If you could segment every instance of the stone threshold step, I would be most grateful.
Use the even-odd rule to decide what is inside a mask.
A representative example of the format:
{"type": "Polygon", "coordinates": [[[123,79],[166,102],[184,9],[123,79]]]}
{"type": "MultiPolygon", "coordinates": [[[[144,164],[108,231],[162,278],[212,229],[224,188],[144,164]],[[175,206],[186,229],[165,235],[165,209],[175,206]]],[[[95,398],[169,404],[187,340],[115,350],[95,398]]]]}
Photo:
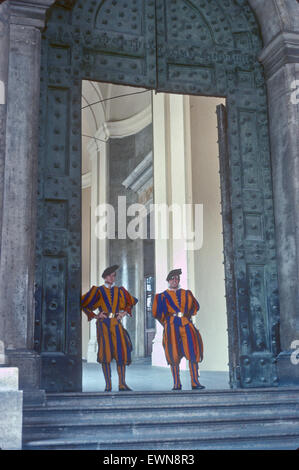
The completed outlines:
{"type": "Polygon", "coordinates": [[[87,404],[83,407],[81,402],[76,405],[72,404],[68,407],[60,405],[61,406],[32,406],[24,407],[24,414],[37,413],[42,413],[42,414],[58,412],[64,413],[89,412],[118,412],[130,412],[133,410],[139,411],[148,410],[158,411],[167,409],[174,410],[187,410],[185,411],[196,409],[221,409],[240,408],[255,407],[259,408],[272,406],[273,407],[277,406],[282,407],[299,406],[299,396],[298,399],[288,398],[282,401],[273,400],[269,399],[269,400],[256,401],[256,400],[239,403],[233,402],[223,402],[216,403],[212,402],[180,403],[164,403],[160,404],[154,403],[142,403],[120,404],[116,403],[110,404],[105,403],[91,404],[87,404]]]}
{"type": "Polygon", "coordinates": [[[80,441],[85,439],[96,439],[100,442],[105,443],[113,443],[124,439],[128,442],[132,442],[138,441],[138,436],[149,441],[154,433],[154,439],[159,437],[161,441],[165,440],[165,435],[169,439],[175,438],[178,434],[191,435],[198,438],[206,437],[210,439],[228,437],[233,438],[263,435],[268,436],[291,435],[289,434],[297,435],[299,440],[299,422],[294,422],[291,420],[275,420],[271,422],[270,420],[258,423],[253,420],[246,422],[235,421],[231,422],[212,422],[200,423],[188,422],[183,425],[180,423],[175,424],[161,423],[148,423],[129,425],[125,425],[109,426],[94,426],[90,425],[83,427],[74,428],[66,426],[48,428],[36,427],[32,427],[28,432],[24,432],[24,442],[43,439],[60,439],[64,440],[71,434],[73,439],[80,441]]]}
{"type": "MultiPolygon", "coordinates": [[[[276,387],[274,388],[258,388],[236,389],[220,389],[214,390],[204,389],[199,393],[206,395],[229,395],[238,396],[253,395],[270,394],[274,395],[296,393],[294,394],[299,394],[299,387],[276,387]]],[[[107,396],[106,392],[58,392],[54,393],[46,393],[46,398],[49,399],[81,397],[88,397],[107,396]]],[[[170,390],[168,391],[144,391],[122,392],[122,394],[133,395],[136,397],[141,396],[163,396],[167,395],[171,396],[175,393],[170,390]]],[[[190,394],[194,394],[194,390],[180,390],[179,395],[190,394]]],[[[119,391],[110,392],[112,395],[119,396],[119,391]]]]}
{"type": "Polygon", "coordinates": [[[132,440],[124,439],[115,440],[114,442],[102,442],[92,436],[80,439],[55,439],[35,440],[24,442],[23,447],[29,448],[62,448],[66,446],[88,446],[91,448],[106,450],[121,448],[132,448],[137,449],[141,446],[153,447],[157,445],[157,449],[167,446],[179,445],[182,450],[188,445],[192,445],[195,450],[195,445],[207,445],[226,444],[230,443],[236,445],[238,442],[243,443],[255,442],[259,443],[272,441],[273,442],[291,441],[298,445],[299,439],[299,433],[285,432],[278,435],[265,434],[261,433],[243,436],[224,436],[220,437],[212,436],[191,437],[187,438],[177,437],[173,437],[163,440],[155,438],[142,438],[132,440]]]}
{"type": "Polygon", "coordinates": [[[241,423],[251,421],[259,422],[262,421],[279,421],[292,419],[299,422],[299,409],[297,413],[292,409],[287,411],[281,410],[272,413],[267,410],[258,413],[254,412],[250,413],[236,409],[234,415],[230,410],[226,410],[226,413],[220,413],[215,411],[214,413],[203,413],[201,409],[197,412],[192,411],[191,415],[184,410],[174,414],[169,413],[152,415],[150,411],[144,414],[130,415],[116,414],[111,411],[110,415],[102,414],[96,416],[92,413],[88,415],[67,416],[63,414],[58,417],[56,416],[42,417],[38,416],[28,419],[28,417],[23,420],[23,428],[28,429],[33,426],[46,427],[57,427],[61,426],[65,427],[96,426],[100,426],[103,428],[110,426],[122,426],[140,424],[149,424],[156,425],[160,423],[171,424],[184,425],[188,423],[226,422],[231,423],[237,421],[241,423]]]}
{"type": "MultiPolygon", "coordinates": [[[[38,406],[38,408],[58,408],[79,407],[84,408],[93,406],[102,407],[102,406],[109,407],[120,406],[135,407],[148,405],[152,405],[156,407],[164,405],[172,405],[181,406],[197,404],[223,404],[230,403],[243,405],[248,403],[273,403],[277,402],[281,403],[293,401],[299,402],[299,391],[296,395],[276,396],[244,396],[240,397],[236,396],[208,396],[198,392],[185,396],[179,392],[175,392],[169,397],[166,396],[157,398],[149,397],[136,397],[128,392],[118,396],[108,394],[104,397],[100,396],[71,398],[54,400],[49,400],[42,406],[38,406]]],[[[37,407],[31,405],[26,407],[25,404],[24,410],[37,407]]]]}
{"type": "Polygon", "coordinates": [[[184,443],[183,448],[180,443],[171,443],[152,445],[138,445],[138,447],[128,445],[103,448],[105,447],[101,447],[97,450],[107,451],[120,450],[144,450],[161,452],[162,451],[173,451],[178,450],[188,452],[186,451],[199,450],[212,450],[216,451],[225,450],[294,450],[298,449],[298,440],[296,441],[287,438],[282,440],[275,439],[265,440],[263,442],[255,440],[251,441],[247,440],[235,442],[236,441],[230,441],[220,443],[212,440],[208,443],[184,443]]]}

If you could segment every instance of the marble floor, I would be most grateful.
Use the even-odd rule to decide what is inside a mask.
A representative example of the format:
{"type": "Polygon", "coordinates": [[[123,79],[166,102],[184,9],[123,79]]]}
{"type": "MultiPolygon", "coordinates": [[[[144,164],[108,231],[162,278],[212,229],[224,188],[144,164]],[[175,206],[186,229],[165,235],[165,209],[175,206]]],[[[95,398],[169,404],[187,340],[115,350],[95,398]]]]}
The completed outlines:
{"type": "MultiPolygon", "coordinates": [[[[173,386],[171,373],[169,368],[151,366],[149,357],[144,359],[134,360],[131,365],[127,367],[126,382],[134,391],[169,391],[173,386]]],[[[83,392],[99,392],[103,391],[105,387],[105,383],[102,371],[101,365],[96,363],[89,363],[83,362],[83,392]]],[[[228,372],[202,371],[200,374],[200,383],[210,390],[225,389],[229,389],[229,376],[228,372]]],[[[183,390],[191,390],[189,370],[181,372],[181,379],[183,390]]],[[[113,391],[118,391],[118,379],[115,361],[112,364],[112,379],[113,391]]]]}

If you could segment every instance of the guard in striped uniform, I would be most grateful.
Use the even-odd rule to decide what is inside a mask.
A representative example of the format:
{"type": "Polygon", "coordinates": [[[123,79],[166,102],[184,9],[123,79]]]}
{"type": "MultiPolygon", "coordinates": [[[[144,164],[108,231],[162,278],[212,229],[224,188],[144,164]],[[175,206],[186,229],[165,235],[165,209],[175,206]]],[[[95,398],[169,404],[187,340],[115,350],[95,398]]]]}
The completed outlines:
{"type": "Polygon", "coordinates": [[[97,361],[102,364],[102,369],[104,374],[106,385],[105,391],[109,392],[112,390],[111,375],[111,360],[116,359],[119,382],[119,391],[132,391],[127,385],[125,379],[126,366],[131,363],[131,358],[132,344],[128,333],[121,323],[122,318],[126,315],[132,316],[132,307],[139,301],[134,297],[123,287],[118,287],[114,285],[117,270],[119,266],[115,265],[105,269],[102,275],[105,284],[98,287],[94,286],[85,294],[81,297],[81,306],[89,321],[95,318],[97,321],[97,330],[98,352],[97,361]],[[98,309],[98,313],[94,312],[98,309]]]}
{"type": "Polygon", "coordinates": [[[154,317],[164,326],[163,341],[163,345],[165,352],[167,362],[171,367],[174,383],[173,390],[181,390],[182,387],[180,379],[179,365],[183,356],[189,361],[189,366],[192,390],[204,389],[205,387],[200,384],[198,377],[198,363],[203,360],[203,345],[201,336],[199,332],[192,322],[191,317],[197,313],[200,307],[197,301],[190,290],[186,290],[179,288],[181,269],[171,270],[167,277],[169,288],[163,292],[155,295],[152,311],[154,317]]]}

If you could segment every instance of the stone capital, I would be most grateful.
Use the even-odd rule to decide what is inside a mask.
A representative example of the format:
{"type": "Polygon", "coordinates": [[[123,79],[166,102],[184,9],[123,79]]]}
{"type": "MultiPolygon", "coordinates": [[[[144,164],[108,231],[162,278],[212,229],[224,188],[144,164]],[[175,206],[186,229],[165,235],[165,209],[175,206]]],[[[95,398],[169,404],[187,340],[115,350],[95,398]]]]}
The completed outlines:
{"type": "Polygon", "coordinates": [[[103,149],[103,145],[106,145],[110,137],[110,135],[109,131],[107,127],[107,123],[105,121],[96,132],[94,136],[90,137],[90,140],[87,146],[87,149],[89,153],[91,159],[98,157],[98,154],[102,147],[103,149]]]}
{"type": "Polygon", "coordinates": [[[25,26],[31,26],[40,29],[44,27],[45,23],[46,12],[55,1],[56,0],[30,0],[32,1],[24,0],[11,0],[10,3],[10,23],[25,26]]]}
{"type": "Polygon", "coordinates": [[[282,32],[271,41],[271,43],[266,46],[260,54],[259,59],[264,65],[267,79],[271,78],[274,74],[287,64],[299,63],[299,32],[282,32]]]}

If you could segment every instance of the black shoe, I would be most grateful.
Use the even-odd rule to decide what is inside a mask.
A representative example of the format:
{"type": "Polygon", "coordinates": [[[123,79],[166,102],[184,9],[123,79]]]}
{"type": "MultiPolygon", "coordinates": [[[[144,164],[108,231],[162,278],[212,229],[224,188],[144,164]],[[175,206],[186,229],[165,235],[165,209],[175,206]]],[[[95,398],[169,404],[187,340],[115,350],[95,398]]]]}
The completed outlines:
{"type": "Polygon", "coordinates": [[[128,391],[132,391],[132,389],[126,385],[123,387],[119,387],[119,391],[121,392],[128,391]]]}
{"type": "Polygon", "coordinates": [[[105,388],[104,392],[105,391],[106,392],[110,392],[113,390],[110,388],[105,388]]]}
{"type": "Polygon", "coordinates": [[[198,390],[205,389],[205,386],[204,386],[200,384],[199,384],[195,386],[192,386],[192,390],[198,390]]]}
{"type": "Polygon", "coordinates": [[[182,390],[182,386],[178,386],[180,387],[174,387],[173,386],[172,391],[177,391],[182,390]]]}

